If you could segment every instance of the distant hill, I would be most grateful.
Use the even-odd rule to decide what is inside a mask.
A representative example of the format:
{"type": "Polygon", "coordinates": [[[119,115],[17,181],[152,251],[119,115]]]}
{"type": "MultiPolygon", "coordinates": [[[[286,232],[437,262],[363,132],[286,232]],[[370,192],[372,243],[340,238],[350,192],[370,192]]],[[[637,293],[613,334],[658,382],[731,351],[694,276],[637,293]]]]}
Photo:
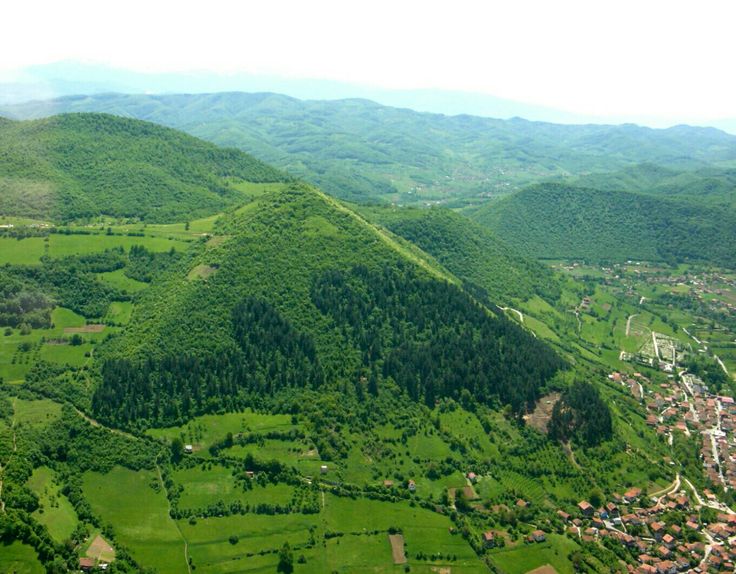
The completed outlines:
{"type": "Polygon", "coordinates": [[[468,288],[481,288],[493,302],[502,303],[517,299],[527,299],[536,294],[555,300],[559,295],[559,288],[549,268],[523,256],[498,239],[490,230],[453,211],[440,208],[429,209],[384,207],[361,207],[360,212],[373,221],[377,221],[394,233],[412,242],[434,257],[445,267],[464,281],[468,288]]]}
{"type": "Polygon", "coordinates": [[[606,190],[621,190],[636,191],[669,198],[691,199],[729,208],[736,208],[736,169],[705,168],[681,171],[646,163],[630,167],[613,173],[591,174],[579,177],[576,181],[576,185],[606,190]]]}
{"type": "Polygon", "coordinates": [[[103,380],[92,401],[97,417],[122,426],[171,424],[205,412],[237,409],[261,398],[294,389],[331,389],[348,381],[358,392],[375,393],[390,379],[412,398],[433,406],[437,397],[459,398],[464,389],[481,402],[510,404],[517,413],[538,398],[541,385],[564,364],[551,349],[502,315],[493,315],[469,296],[450,275],[425,256],[317,190],[299,183],[285,190],[267,194],[224,218],[211,242],[199,245],[167,278],[151,286],[142,296],[128,331],[100,352],[103,380]]]}
{"type": "Polygon", "coordinates": [[[500,238],[528,255],[543,258],[576,258],[596,261],[636,259],[678,261],[704,261],[732,267],[736,264],[736,218],[733,211],[700,205],[696,202],[672,200],[637,193],[583,188],[559,184],[545,184],[532,186],[509,197],[482,207],[473,214],[473,219],[493,230],[500,238]]]}
{"type": "Polygon", "coordinates": [[[223,149],[185,134],[147,122],[103,114],[64,114],[40,120],[19,122],[0,120],[0,214],[66,221],[103,215],[118,218],[133,218],[154,222],[179,221],[216,212],[242,200],[237,184],[245,181],[258,182],[285,181],[287,176],[240,151],[223,149]]]}
{"type": "Polygon", "coordinates": [[[561,125],[516,119],[500,120],[465,115],[446,116],[384,106],[365,100],[304,101],[272,93],[218,93],[187,95],[135,95],[113,94],[65,97],[54,100],[4,107],[5,113],[16,118],[33,118],[67,111],[97,111],[139,118],[175,127],[218,144],[236,147],[318,185],[332,195],[360,202],[386,200],[406,204],[440,202],[450,207],[479,203],[551,177],[568,177],[594,172],[613,172],[644,161],[678,169],[736,165],[736,137],[714,129],[681,126],[660,130],[628,125],[561,125]]]}

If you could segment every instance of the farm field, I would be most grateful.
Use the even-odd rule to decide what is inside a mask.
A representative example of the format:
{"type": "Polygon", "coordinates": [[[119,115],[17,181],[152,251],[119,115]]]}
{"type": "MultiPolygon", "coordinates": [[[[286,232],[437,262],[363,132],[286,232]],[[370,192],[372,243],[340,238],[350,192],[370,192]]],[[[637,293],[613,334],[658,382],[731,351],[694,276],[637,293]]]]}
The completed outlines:
{"type": "Polygon", "coordinates": [[[83,475],[83,490],[94,511],[101,516],[104,521],[115,525],[115,531],[119,541],[129,549],[134,557],[146,564],[156,568],[162,574],[179,574],[186,569],[184,554],[184,544],[175,522],[168,516],[168,503],[162,489],[154,490],[153,485],[159,485],[158,478],[153,471],[140,471],[136,472],[119,467],[106,474],[88,472],[83,475]]]}
{"type": "Polygon", "coordinates": [[[523,574],[546,564],[553,566],[559,574],[574,574],[572,563],[567,558],[568,554],[578,548],[577,544],[570,539],[560,535],[550,534],[545,542],[532,544],[521,544],[513,547],[496,550],[491,553],[493,563],[505,574],[523,574]]]}
{"type": "Polygon", "coordinates": [[[0,237],[0,264],[29,265],[39,264],[42,256],[46,255],[53,258],[57,258],[74,255],[82,255],[100,252],[117,247],[123,247],[126,251],[135,245],[141,245],[154,252],[163,252],[168,251],[172,248],[182,251],[187,248],[188,242],[180,239],[161,237],[95,234],[66,234],[53,233],[45,237],[31,237],[18,240],[14,238],[0,237]]]}
{"type": "Polygon", "coordinates": [[[33,329],[29,335],[22,335],[18,329],[11,329],[8,334],[0,337],[0,376],[7,382],[16,382],[22,380],[35,361],[41,358],[60,365],[80,366],[88,360],[84,355],[91,350],[94,345],[105,337],[108,332],[114,332],[115,327],[109,326],[98,332],[83,332],[84,344],[76,346],[65,344],[57,344],[55,340],[68,338],[76,328],[84,330],[86,319],[70,310],[57,306],[51,313],[52,329],[33,329]]]}
{"type": "Polygon", "coordinates": [[[30,546],[16,541],[10,544],[0,543],[0,572],[11,574],[44,574],[46,571],[42,564],[38,561],[35,550],[30,546]]]}
{"type": "Polygon", "coordinates": [[[252,489],[245,489],[237,483],[233,475],[233,470],[216,465],[207,465],[207,468],[197,467],[178,470],[171,475],[174,482],[183,486],[179,507],[185,509],[189,508],[196,509],[202,508],[220,501],[227,505],[236,500],[252,505],[261,504],[287,505],[291,500],[294,493],[294,487],[286,484],[269,484],[262,486],[256,483],[252,489]]]}
{"type": "Polygon", "coordinates": [[[208,456],[207,450],[214,442],[224,439],[228,432],[234,434],[250,432],[288,431],[297,427],[293,425],[289,415],[275,415],[254,413],[251,409],[241,413],[229,413],[221,415],[204,415],[193,419],[187,424],[182,426],[148,430],[147,434],[155,438],[160,438],[168,440],[178,437],[188,444],[192,444],[196,453],[197,452],[202,456],[208,456]]]}
{"type": "Polygon", "coordinates": [[[54,540],[60,543],[69,538],[77,524],[78,520],[76,513],[70,502],[60,491],[60,487],[54,480],[54,472],[47,467],[40,467],[35,469],[28,483],[29,488],[39,496],[40,508],[33,513],[36,520],[47,527],[54,540]]]}
{"type": "Polygon", "coordinates": [[[133,279],[125,275],[124,269],[119,269],[115,271],[101,273],[97,275],[102,281],[112,286],[131,294],[136,293],[148,287],[147,283],[133,279]]]}

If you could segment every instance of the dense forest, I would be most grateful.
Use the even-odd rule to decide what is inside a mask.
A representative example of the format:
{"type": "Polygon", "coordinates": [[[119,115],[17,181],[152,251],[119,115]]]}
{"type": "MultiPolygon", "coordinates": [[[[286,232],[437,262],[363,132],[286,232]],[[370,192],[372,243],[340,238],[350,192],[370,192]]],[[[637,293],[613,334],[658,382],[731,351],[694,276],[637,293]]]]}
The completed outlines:
{"type": "Polygon", "coordinates": [[[523,256],[507,245],[488,229],[451,210],[439,208],[426,209],[416,208],[360,207],[360,211],[370,219],[379,222],[394,233],[410,241],[437,259],[441,264],[467,284],[482,289],[490,300],[499,303],[506,303],[514,299],[527,299],[536,294],[553,301],[559,297],[560,289],[553,275],[548,268],[523,256]]]}
{"type": "Polygon", "coordinates": [[[531,256],[554,259],[583,259],[593,261],[620,261],[630,259],[673,262],[705,261],[729,267],[736,267],[736,211],[720,209],[690,201],[667,200],[643,194],[579,188],[560,184],[539,184],[499,201],[488,204],[474,213],[473,217],[477,222],[490,228],[514,247],[531,256]]]}
{"type": "Polygon", "coordinates": [[[732,209],[736,208],[736,169],[730,168],[706,167],[690,170],[680,170],[649,163],[643,163],[612,173],[590,174],[575,179],[576,185],[610,191],[626,190],[649,194],[666,199],[670,198],[691,199],[708,204],[732,209]]]}
{"type": "Polygon", "coordinates": [[[513,323],[493,315],[471,297],[420,252],[414,250],[308,186],[296,185],[258,200],[245,211],[227,216],[220,225],[230,239],[214,248],[200,243],[190,255],[173,262],[161,280],[141,294],[140,312],[124,336],[99,349],[104,379],[93,400],[96,416],[119,425],[170,425],[204,412],[241,408],[256,395],[271,395],[285,388],[312,388],[335,383],[355,385],[364,377],[375,394],[383,380],[392,379],[413,398],[431,404],[440,397],[458,398],[465,389],[480,402],[509,404],[519,412],[536,399],[539,387],[564,365],[552,350],[513,323]],[[205,278],[191,278],[191,270],[204,266],[212,270],[205,278]]]}
{"type": "Polygon", "coordinates": [[[173,130],[142,121],[101,114],[69,114],[30,122],[3,122],[0,126],[0,214],[64,221],[89,218],[101,215],[157,222],[180,221],[217,212],[244,199],[233,184],[241,181],[264,182],[284,181],[288,176],[237,150],[223,149],[173,130]]]}
{"type": "Polygon", "coordinates": [[[584,446],[593,446],[611,438],[613,433],[612,416],[608,406],[601,397],[596,387],[589,383],[576,381],[572,386],[565,390],[553,408],[552,417],[549,424],[548,433],[551,438],[565,442],[573,439],[584,446]]]}

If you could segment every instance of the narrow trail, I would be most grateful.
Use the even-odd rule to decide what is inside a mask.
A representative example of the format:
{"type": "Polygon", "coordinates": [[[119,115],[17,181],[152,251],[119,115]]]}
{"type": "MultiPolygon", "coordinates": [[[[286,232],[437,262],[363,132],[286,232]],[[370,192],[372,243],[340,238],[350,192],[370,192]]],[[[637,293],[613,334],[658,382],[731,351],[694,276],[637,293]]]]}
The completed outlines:
{"type": "MultiPolygon", "coordinates": [[[[172,519],[181,538],[184,546],[184,557],[188,573],[192,574],[192,572],[188,552],[188,543],[177,521],[172,519]]],[[[158,478],[162,489],[166,494],[167,490],[162,477],[160,466],[157,459],[156,463],[156,467],[158,478]]],[[[165,494],[167,502],[168,512],[169,517],[171,517],[171,504],[167,495],[165,494]]]]}
{"type": "Polygon", "coordinates": [[[121,430],[104,425],[95,419],[91,417],[76,407],[72,405],[76,413],[84,419],[94,427],[99,427],[130,439],[137,440],[137,437],[131,434],[121,430]]]}
{"type": "Polygon", "coordinates": [[[504,311],[510,311],[514,313],[518,316],[521,323],[524,323],[524,316],[522,312],[516,309],[509,307],[500,307],[498,308],[504,311]]]}
{"type": "Polygon", "coordinates": [[[634,317],[638,316],[638,314],[633,314],[628,317],[626,327],[626,336],[628,337],[630,336],[631,322],[634,317]]]}

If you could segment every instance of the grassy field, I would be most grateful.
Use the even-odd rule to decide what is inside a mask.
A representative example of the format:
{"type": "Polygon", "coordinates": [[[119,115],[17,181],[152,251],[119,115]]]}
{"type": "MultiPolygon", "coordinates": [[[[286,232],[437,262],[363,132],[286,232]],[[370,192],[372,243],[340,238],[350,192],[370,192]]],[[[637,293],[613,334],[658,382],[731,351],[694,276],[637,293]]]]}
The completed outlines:
{"type": "Polygon", "coordinates": [[[5,544],[0,541],[0,572],[4,574],[44,574],[45,569],[38,559],[35,551],[32,547],[16,541],[11,544],[5,544]]]}
{"type": "MultiPolygon", "coordinates": [[[[189,551],[199,572],[215,573],[234,572],[251,572],[252,555],[277,551],[287,540],[293,548],[298,548],[306,544],[310,536],[310,528],[317,528],[319,521],[319,515],[307,515],[295,514],[271,516],[250,514],[245,516],[237,515],[228,517],[199,519],[194,526],[187,521],[180,521],[180,527],[189,544],[189,551]],[[234,545],[229,540],[231,536],[237,537],[237,541],[234,545]]],[[[274,572],[277,559],[275,552],[265,562],[270,566],[270,572],[274,572]]]]}
{"type": "Polygon", "coordinates": [[[133,304],[128,301],[112,301],[104,319],[104,322],[119,325],[124,325],[129,324],[133,309],[133,304]]]}
{"type": "Polygon", "coordinates": [[[12,329],[9,335],[0,335],[0,376],[7,382],[20,382],[36,360],[40,358],[60,364],[69,364],[73,366],[79,366],[85,362],[84,354],[91,349],[92,345],[105,337],[115,327],[107,327],[102,332],[94,333],[84,333],[83,337],[86,343],[80,346],[58,345],[43,341],[44,337],[46,340],[61,339],[70,336],[66,329],[82,327],[86,324],[85,318],[68,309],[57,307],[51,313],[52,327],[48,329],[34,329],[29,335],[21,335],[18,329],[12,329]]]}
{"type": "Polygon", "coordinates": [[[296,427],[291,423],[291,417],[287,415],[272,415],[255,413],[250,410],[240,413],[231,413],[220,415],[205,415],[196,418],[182,426],[148,430],[147,434],[156,438],[171,440],[176,437],[181,437],[184,442],[193,445],[196,452],[203,456],[209,456],[207,452],[208,447],[215,442],[224,439],[228,432],[235,434],[249,432],[288,431],[296,427]]]}
{"type": "Polygon", "coordinates": [[[109,235],[101,234],[76,235],[51,234],[47,237],[32,237],[19,240],[6,237],[0,237],[0,264],[10,264],[31,265],[38,264],[42,256],[46,255],[56,258],[72,255],[81,255],[99,252],[116,247],[123,247],[126,251],[135,245],[142,245],[150,251],[159,252],[169,251],[172,247],[180,251],[187,249],[188,242],[183,240],[165,237],[135,237],[123,235],[109,235]]]}
{"type": "Polygon", "coordinates": [[[130,549],[133,556],[143,564],[156,568],[160,574],[179,574],[186,571],[183,542],[175,523],[168,515],[168,504],[163,490],[156,492],[151,485],[159,483],[155,472],[145,471],[134,472],[117,466],[107,475],[88,471],[83,478],[83,490],[94,511],[106,522],[113,524],[119,541],[130,549]]]}
{"type": "Polygon", "coordinates": [[[112,286],[120,289],[128,293],[135,293],[148,287],[147,283],[135,280],[125,275],[124,269],[119,269],[115,271],[101,273],[97,275],[102,281],[112,286]]]}
{"type": "Polygon", "coordinates": [[[268,485],[264,487],[255,484],[253,489],[245,490],[237,485],[231,470],[217,465],[205,468],[199,467],[174,471],[172,478],[177,483],[183,485],[179,506],[184,509],[189,508],[201,508],[220,501],[226,504],[238,500],[251,505],[261,503],[286,505],[290,502],[294,492],[294,487],[284,484],[268,485]]]}
{"type": "Polygon", "coordinates": [[[572,563],[567,559],[567,555],[579,547],[572,539],[554,534],[549,534],[546,542],[527,545],[523,544],[513,547],[506,548],[493,552],[492,557],[493,562],[503,574],[522,574],[546,564],[553,566],[559,574],[573,574],[572,563]]]}
{"type": "Polygon", "coordinates": [[[31,426],[44,426],[57,419],[61,414],[61,405],[48,399],[34,400],[30,401],[14,397],[13,402],[15,423],[31,426]]]}
{"type": "Polygon", "coordinates": [[[47,467],[39,467],[34,470],[32,475],[28,482],[28,486],[39,496],[40,508],[33,513],[34,518],[47,527],[52,537],[58,542],[62,542],[70,536],[76,526],[78,519],[73,507],[67,498],[60,492],[60,488],[54,481],[53,471],[47,467]]]}

